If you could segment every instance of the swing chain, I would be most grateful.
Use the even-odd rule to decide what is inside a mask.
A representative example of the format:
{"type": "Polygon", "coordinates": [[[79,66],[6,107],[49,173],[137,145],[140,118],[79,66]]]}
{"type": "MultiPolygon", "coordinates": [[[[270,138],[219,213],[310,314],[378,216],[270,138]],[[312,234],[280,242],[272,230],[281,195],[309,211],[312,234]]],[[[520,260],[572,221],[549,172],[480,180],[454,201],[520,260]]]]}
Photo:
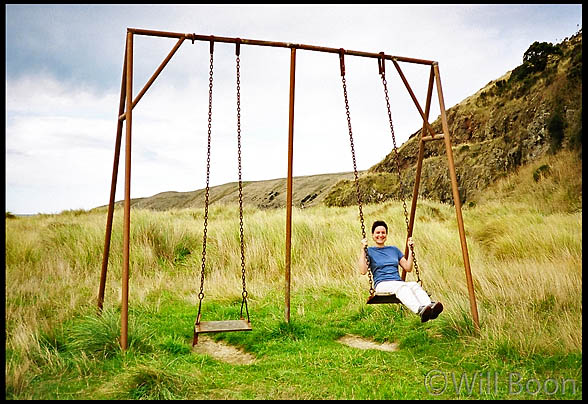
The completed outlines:
{"type": "Polygon", "coordinates": [[[208,125],[207,151],[206,176],[205,201],[203,241],[200,290],[198,295],[199,301],[199,306],[196,324],[199,324],[201,316],[201,311],[202,301],[204,297],[204,292],[203,294],[205,272],[206,260],[207,231],[209,203],[209,192],[210,166],[211,144],[212,112],[213,68],[213,46],[211,40],[210,53],[209,89],[208,125]]]}
{"type": "MultiPolygon", "coordinates": [[[[385,69],[384,67],[385,59],[381,57],[381,62],[379,59],[379,70],[384,88],[386,102],[390,128],[394,147],[396,168],[398,174],[400,191],[403,207],[407,232],[408,235],[410,231],[407,206],[402,192],[403,188],[400,165],[400,161],[394,130],[391,113],[387,84],[385,76],[385,69]]],[[[418,264],[413,245],[408,245],[412,253],[416,276],[417,276],[417,281],[422,287],[422,282],[419,271],[418,264]]]]}
{"type": "Polygon", "coordinates": [[[241,142],[241,125],[240,102],[240,43],[237,41],[236,50],[236,59],[237,93],[237,130],[238,152],[238,177],[239,199],[240,231],[241,264],[243,293],[242,294],[241,317],[243,317],[243,305],[246,308],[248,321],[249,321],[249,314],[247,304],[247,294],[245,276],[245,252],[244,241],[243,218],[243,208],[242,185],[241,142]]]}
{"type": "MultiPolygon", "coordinates": [[[[366,239],[366,235],[365,224],[362,206],[362,199],[356,160],[354,143],[351,122],[348,98],[345,75],[344,54],[344,50],[340,48],[340,65],[345,105],[350,143],[353,164],[357,198],[362,235],[362,239],[366,239]]],[[[365,257],[368,269],[368,276],[370,284],[370,296],[374,296],[375,292],[372,274],[370,266],[370,259],[368,254],[367,245],[364,248],[365,257]]]]}

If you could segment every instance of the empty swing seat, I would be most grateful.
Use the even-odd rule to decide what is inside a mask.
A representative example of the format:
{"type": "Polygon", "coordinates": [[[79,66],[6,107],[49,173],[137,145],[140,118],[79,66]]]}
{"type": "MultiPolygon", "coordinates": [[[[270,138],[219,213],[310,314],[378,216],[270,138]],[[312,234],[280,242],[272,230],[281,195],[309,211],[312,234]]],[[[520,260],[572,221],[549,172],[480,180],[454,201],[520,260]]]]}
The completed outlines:
{"type": "Polygon", "coordinates": [[[400,304],[401,302],[396,296],[395,294],[391,293],[377,293],[374,295],[369,297],[366,303],[369,304],[396,304],[396,303],[400,304]]]}
{"type": "Polygon", "coordinates": [[[195,325],[195,333],[208,333],[223,332],[244,331],[248,331],[252,330],[251,323],[245,319],[238,320],[214,321],[205,321],[195,325]]]}
{"type": "Polygon", "coordinates": [[[241,319],[239,320],[211,321],[204,321],[194,325],[194,331],[193,346],[198,343],[198,335],[202,333],[234,332],[241,331],[251,331],[252,329],[251,322],[245,319],[241,319]]]}

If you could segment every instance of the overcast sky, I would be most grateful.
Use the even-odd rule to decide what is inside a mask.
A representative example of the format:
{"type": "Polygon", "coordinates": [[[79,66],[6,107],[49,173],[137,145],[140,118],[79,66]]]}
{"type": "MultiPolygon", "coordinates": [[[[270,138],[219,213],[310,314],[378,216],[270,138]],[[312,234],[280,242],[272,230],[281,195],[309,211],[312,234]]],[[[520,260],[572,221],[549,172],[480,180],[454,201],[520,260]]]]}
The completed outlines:
{"type": "MultiPolygon", "coordinates": [[[[534,41],[557,43],[581,29],[581,4],[563,5],[170,5],[6,5],[6,210],[17,214],[56,213],[72,209],[88,209],[107,204],[110,190],[126,30],[134,28],[305,44],[433,60],[438,61],[446,108],[451,107],[521,63],[523,54],[534,41]]],[[[166,191],[191,191],[205,187],[209,57],[209,43],[185,41],[159,78],[133,110],[131,198],[145,197],[166,191]]],[[[289,49],[242,45],[240,83],[243,181],[286,178],[290,55],[289,49]]],[[[295,176],[349,171],[353,170],[338,55],[301,50],[297,52],[293,168],[295,176]]],[[[365,170],[382,160],[393,148],[381,81],[375,59],[346,56],[346,79],[358,169],[365,170]]],[[[211,186],[237,181],[237,145],[235,45],[219,43],[215,45],[211,161],[211,186]]],[[[422,126],[422,120],[391,62],[386,65],[394,128],[398,147],[422,126]]],[[[176,39],[135,36],[133,99],[176,43],[176,39]]],[[[430,67],[400,63],[423,109],[430,67]]],[[[124,198],[124,134],[116,200],[124,198]]],[[[431,123],[439,114],[438,106],[431,111],[431,123]]]]}

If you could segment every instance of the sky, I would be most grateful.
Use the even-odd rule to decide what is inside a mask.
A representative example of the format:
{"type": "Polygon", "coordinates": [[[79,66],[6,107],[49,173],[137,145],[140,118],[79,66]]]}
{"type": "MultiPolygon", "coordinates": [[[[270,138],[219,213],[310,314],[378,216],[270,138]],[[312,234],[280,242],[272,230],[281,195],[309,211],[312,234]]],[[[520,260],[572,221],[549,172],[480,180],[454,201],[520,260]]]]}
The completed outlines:
{"type": "MultiPolygon", "coordinates": [[[[6,211],[16,214],[59,213],[67,210],[88,209],[109,204],[121,83],[127,28],[132,28],[303,44],[438,61],[446,110],[522,63],[523,54],[534,41],[558,43],[582,29],[582,4],[545,5],[227,5],[4,5],[6,10],[5,93],[6,211]]],[[[186,40],[132,112],[131,198],[147,197],[166,191],[185,192],[205,188],[208,123],[209,43],[186,40]]],[[[245,182],[287,177],[290,49],[242,44],[240,58],[240,102],[242,178],[245,182]]],[[[299,49],[296,53],[293,176],[354,171],[351,152],[338,55],[299,49]]],[[[380,161],[394,148],[376,59],[345,56],[346,82],[358,170],[366,170],[380,161]]],[[[237,92],[235,44],[217,43],[214,49],[210,177],[211,186],[237,181],[237,92]]],[[[394,131],[398,148],[422,126],[422,119],[390,60],[385,69],[394,131]]],[[[174,46],[177,39],[135,35],[133,49],[133,94],[134,98],[174,46]]],[[[400,66],[423,109],[431,67],[400,62],[400,66]]],[[[116,199],[124,200],[124,127],[116,199]]],[[[437,100],[430,111],[431,123],[440,113],[437,100]]]]}

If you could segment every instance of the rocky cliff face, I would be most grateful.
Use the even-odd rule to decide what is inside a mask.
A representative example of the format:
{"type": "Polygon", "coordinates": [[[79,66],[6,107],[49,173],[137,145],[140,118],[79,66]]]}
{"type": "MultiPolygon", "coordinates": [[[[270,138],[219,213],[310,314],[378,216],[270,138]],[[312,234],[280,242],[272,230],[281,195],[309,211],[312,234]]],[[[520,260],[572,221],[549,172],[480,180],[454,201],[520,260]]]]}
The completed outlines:
{"type": "MultiPolygon", "coordinates": [[[[461,202],[474,201],[477,193],[499,178],[533,161],[547,153],[555,153],[562,148],[581,149],[582,75],[582,31],[557,45],[535,42],[523,56],[523,64],[490,83],[474,94],[446,111],[460,193],[461,202]]],[[[360,179],[363,203],[372,203],[399,197],[412,198],[421,130],[411,136],[409,140],[399,148],[399,160],[402,174],[399,180],[392,150],[385,159],[371,168],[360,179]]],[[[426,142],[419,195],[423,197],[453,203],[444,141],[426,142]]],[[[351,181],[340,181],[325,199],[326,205],[341,206],[357,203],[355,189],[351,181]]],[[[441,121],[439,116],[431,125],[436,133],[442,133],[441,121]]]]}

